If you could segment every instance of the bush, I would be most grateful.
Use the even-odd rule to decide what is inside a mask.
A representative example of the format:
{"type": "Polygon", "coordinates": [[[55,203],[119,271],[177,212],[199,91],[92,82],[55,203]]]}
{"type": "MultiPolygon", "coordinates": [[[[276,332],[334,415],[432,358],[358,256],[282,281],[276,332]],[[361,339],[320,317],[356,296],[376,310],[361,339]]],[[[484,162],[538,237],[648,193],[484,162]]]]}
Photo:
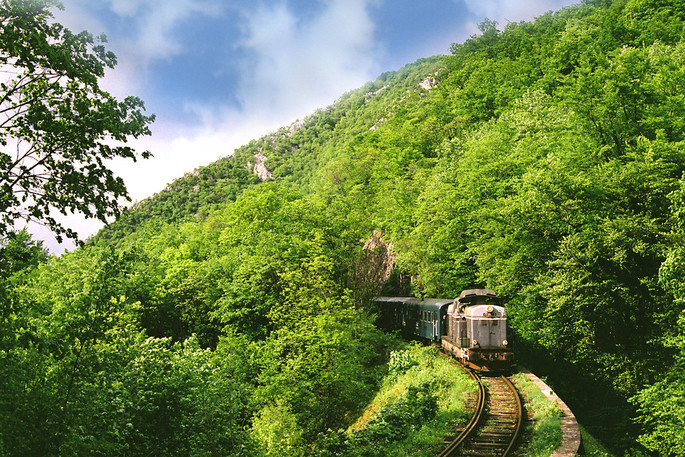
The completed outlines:
{"type": "Polygon", "coordinates": [[[438,409],[437,398],[434,394],[434,390],[431,383],[425,382],[418,387],[409,386],[405,394],[395,401],[390,403],[381,409],[377,413],[362,430],[354,435],[355,441],[362,446],[372,444],[384,444],[405,439],[411,431],[417,430],[426,422],[435,417],[438,409]]]}
{"type": "Polygon", "coordinates": [[[388,367],[389,372],[387,377],[393,380],[406,373],[409,369],[418,364],[412,357],[409,351],[406,350],[402,351],[393,351],[390,356],[388,367]]]}

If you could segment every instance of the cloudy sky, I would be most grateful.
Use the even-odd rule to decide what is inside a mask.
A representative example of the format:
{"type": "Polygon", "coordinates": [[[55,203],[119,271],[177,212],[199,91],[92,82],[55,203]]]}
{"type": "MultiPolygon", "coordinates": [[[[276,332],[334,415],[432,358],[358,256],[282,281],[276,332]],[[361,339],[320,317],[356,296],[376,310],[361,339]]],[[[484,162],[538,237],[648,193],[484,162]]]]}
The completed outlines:
{"type": "MultiPolygon", "coordinates": [[[[496,20],[502,29],[508,22],[529,21],[546,12],[567,6],[580,0],[63,0],[65,11],[55,11],[55,18],[73,31],[86,30],[94,34],[104,33],[108,39],[107,47],[118,56],[118,66],[106,75],[101,86],[118,97],[137,95],[145,101],[147,112],[156,114],[157,119],[152,127],[153,135],[134,144],[153,153],[154,159],[136,162],[116,162],[111,165],[125,180],[133,201],[141,200],[159,191],[175,178],[227,155],[243,144],[290,123],[330,104],[342,94],[376,78],[381,72],[398,69],[419,58],[448,53],[451,42],[461,42],[478,32],[477,25],[486,18],[496,20]]],[[[84,238],[96,232],[100,225],[72,219],[68,224],[78,229],[84,238]]],[[[61,252],[70,245],[57,246],[48,233],[35,228],[36,236],[43,239],[53,252],[61,252]]]]}

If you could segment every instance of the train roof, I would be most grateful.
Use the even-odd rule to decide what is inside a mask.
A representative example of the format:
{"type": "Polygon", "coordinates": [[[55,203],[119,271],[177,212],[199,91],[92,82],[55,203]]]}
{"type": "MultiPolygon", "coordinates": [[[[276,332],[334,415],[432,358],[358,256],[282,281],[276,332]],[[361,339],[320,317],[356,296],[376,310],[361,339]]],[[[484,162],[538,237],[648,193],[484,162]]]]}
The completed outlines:
{"type": "Polygon", "coordinates": [[[459,299],[466,298],[474,296],[491,296],[496,297],[497,295],[493,290],[487,289],[471,289],[469,290],[465,290],[460,294],[459,299]]]}
{"type": "Polygon", "coordinates": [[[428,298],[410,297],[376,297],[373,301],[384,303],[400,303],[409,306],[414,306],[427,309],[440,309],[453,303],[453,299],[428,298]]]}
{"type": "MultiPolygon", "coordinates": [[[[458,307],[461,311],[467,306],[489,305],[502,306],[502,299],[493,290],[487,289],[470,289],[463,291],[457,299],[428,298],[412,297],[397,297],[381,296],[373,298],[375,302],[383,304],[383,303],[401,305],[409,307],[416,307],[423,310],[441,310],[448,306],[450,313],[456,312],[458,307]]],[[[504,312],[505,317],[507,312],[504,312]]]]}
{"type": "Polygon", "coordinates": [[[464,290],[460,295],[455,301],[456,301],[463,305],[472,304],[480,304],[488,302],[498,302],[502,300],[494,291],[487,289],[472,289],[470,290],[464,290]]]}

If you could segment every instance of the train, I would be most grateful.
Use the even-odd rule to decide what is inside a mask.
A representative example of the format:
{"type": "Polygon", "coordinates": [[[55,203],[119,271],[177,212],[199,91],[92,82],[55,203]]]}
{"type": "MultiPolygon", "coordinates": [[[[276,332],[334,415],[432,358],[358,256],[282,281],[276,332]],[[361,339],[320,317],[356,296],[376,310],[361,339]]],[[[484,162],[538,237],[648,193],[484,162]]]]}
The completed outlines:
{"type": "Polygon", "coordinates": [[[494,291],[487,289],[463,290],[457,299],[452,299],[380,296],[373,299],[380,311],[378,324],[387,330],[400,330],[407,338],[416,338],[439,345],[466,367],[482,372],[502,372],[511,370],[514,366],[514,353],[511,343],[507,338],[507,313],[501,299],[494,291]]]}

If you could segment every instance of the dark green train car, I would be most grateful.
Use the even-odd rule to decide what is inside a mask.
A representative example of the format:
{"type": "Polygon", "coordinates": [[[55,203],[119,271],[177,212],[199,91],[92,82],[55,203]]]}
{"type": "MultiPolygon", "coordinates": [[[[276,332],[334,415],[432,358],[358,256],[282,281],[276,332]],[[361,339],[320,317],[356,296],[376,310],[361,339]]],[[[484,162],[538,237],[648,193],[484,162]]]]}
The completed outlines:
{"type": "Polygon", "coordinates": [[[445,299],[406,297],[377,297],[374,301],[381,305],[380,325],[389,330],[402,330],[406,336],[427,339],[439,343],[443,335],[446,335],[446,324],[447,308],[454,300],[445,299]]]}

